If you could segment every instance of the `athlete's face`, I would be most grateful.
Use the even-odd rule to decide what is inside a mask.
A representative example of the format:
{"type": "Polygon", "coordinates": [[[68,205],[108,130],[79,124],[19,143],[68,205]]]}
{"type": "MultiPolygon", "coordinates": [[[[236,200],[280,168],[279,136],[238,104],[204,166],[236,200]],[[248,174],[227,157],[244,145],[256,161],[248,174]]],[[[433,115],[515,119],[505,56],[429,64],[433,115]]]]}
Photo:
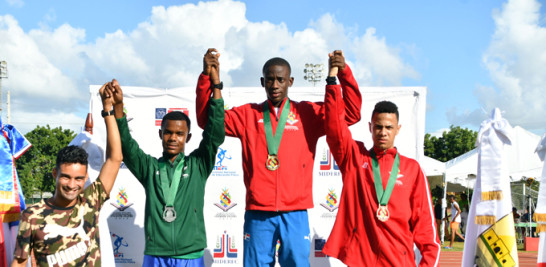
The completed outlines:
{"type": "Polygon", "coordinates": [[[287,96],[288,91],[288,87],[292,86],[293,81],[293,77],[290,77],[290,72],[288,67],[283,65],[271,65],[263,75],[265,76],[261,78],[261,84],[265,89],[268,99],[272,102],[274,106],[279,107],[287,96]]]}
{"type": "Polygon", "coordinates": [[[188,132],[187,122],[184,120],[166,120],[163,127],[159,132],[160,137],[162,140],[163,152],[166,153],[171,161],[174,160],[179,153],[184,152],[185,144],[192,137],[188,132]]]}
{"type": "Polygon", "coordinates": [[[370,130],[375,147],[381,150],[389,149],[394,147],[394,142],[395,138],[399,131],[401,126],[398,124],[398,120],[395,113],[374,113],[372,117],[372,121],[369,125],[370,130]]]}
{"type": "Polygon", "coordinates": [[[87,170],[87,166],[79,163],[65,163],[60,165],[59,169],[54,168],[52,173],[56,180],[56,190],[53,199],[55,205],[65,207],[72,206],[76,204],[78,195],[83,192],[84,186],[88,176],[87,170]]]}

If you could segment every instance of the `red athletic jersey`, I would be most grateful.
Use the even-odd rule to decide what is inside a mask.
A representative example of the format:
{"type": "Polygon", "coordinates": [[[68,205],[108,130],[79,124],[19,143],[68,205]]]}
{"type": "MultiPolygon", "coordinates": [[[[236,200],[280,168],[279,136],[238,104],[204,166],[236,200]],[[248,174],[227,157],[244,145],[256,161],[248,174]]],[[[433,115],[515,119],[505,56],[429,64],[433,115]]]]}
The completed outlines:
{"type": "MultiPolygon", "coordinates": [[[[344,104],[341,98],[341,92],[335,87],[327,88],[325,100],[326,133],[329,146],[342,174],[343,184],[339,209],[333,229],[323,249],[325,254],[339,259],[349,266],[415,266],[413,244],[416,244],[422,255],[420,266],[437,266],[439,261],[440,245],[436,232],[430,193],[427,180],[419,165],[415,160],[399,155],[400,161],[398,176],[388,204],[390,218],[385,222],[379,221],[376,216],[378,205],[373,176],[371,156],[363,143],[353,140],[347,125],[343,119],[344,115],[344,104]]],[[[384,189],[387,183],[397,150],[393,148],[386,151],[375,150],[378,158],[384,189]]]]}
{"type": "MultiPolygon", "coordinates": [[[[225,128],[227,136],[235,137],[241,139],[244,177],[246,189],[246,210],[283,211],[301,210],[313,208],[312,187],[313,170],[317,139],[325,134],[324,127],[324,106],[322,102],[291,101],[289,114],[278,151],[279,168],[273,172],[265,168],[268,153],[263,120],[263,103],[246,104],[225,111],[225,128]]],[[[327,85],[327,87],[343,88],[347,122],[350,126],[360,120],[360,110],[362,99],[358,86],[349,67],[347,67],[337,75],[341,85],[327,85]]],[[[207,105],[212,92],[210,80],[208,76],[201,74],[198,81],[196,92],[196,112],[198,124],[202,129],[205,124],[207,117],[207,105]]],[[[280,114],[271,114],[272,127],[275,132],[280,114]]],[[[275,110],[269,100],[269,110],[275,110]]],[[[280,109],[285,105],[285,99],[280,109]]]]}

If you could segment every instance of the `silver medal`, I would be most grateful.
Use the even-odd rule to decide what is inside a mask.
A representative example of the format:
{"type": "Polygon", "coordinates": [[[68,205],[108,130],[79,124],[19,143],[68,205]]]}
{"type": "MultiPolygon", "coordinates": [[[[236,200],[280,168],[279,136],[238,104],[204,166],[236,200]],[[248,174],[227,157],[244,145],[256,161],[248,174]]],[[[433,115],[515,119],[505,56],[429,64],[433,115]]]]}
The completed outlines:
{"type": "Polygon", "coordinates": [[[169,206],[165,206],[163,214],[163,217],[164,221],[169,222],[169,223],[174,221],[176,218],[176,212],[174,208],[175,207],[169,206]]]}

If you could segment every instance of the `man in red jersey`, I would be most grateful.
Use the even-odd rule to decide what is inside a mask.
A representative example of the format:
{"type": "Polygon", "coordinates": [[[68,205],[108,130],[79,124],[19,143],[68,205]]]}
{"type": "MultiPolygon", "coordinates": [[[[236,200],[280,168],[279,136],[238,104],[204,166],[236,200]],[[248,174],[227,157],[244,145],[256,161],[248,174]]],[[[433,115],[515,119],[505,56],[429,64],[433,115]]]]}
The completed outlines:
{"type": "MultiPolygon", "coordinates": [[[[268,99],[261,103],[246,104],[225,111],[225,135],[241,139],[244,176],[246,191],[246,207],[244,229],[244,266],[272,266],[275,261],[275,247],[279,239],[281,242],[278,255],[281,266],[309,266],[309,255],[311,242],[307,210],[313,207],[312,186],[312,174],[317,140],[324,135],[324,106],[322,102],[293,101],[288,99],[288,90],[294,80],[289,63],[285,60],[277,57],[269,60],[264,64],[261,84],[265,90],[268,99]]],[[[338,76],[343,90],[347,116],[344,120],[350,125],[360,121],[361,94],[349,66],[345,65],[345,60],[341,51],[335,51],[329,55],[331,64],[340,69],[338,76]]],[[[196,105],[198,126],[203,127],[206,121],[206,111],[212,89],[222,87],[219,79],[210,76],[210,69],[219,68],[217,49],[209,49],[204,58],[204,69],[198,80],[196,105]]]]}
{"type": "MultiPolygon", "coordinates": [[[[326,135],[330,149],[340,169],[344,183],[337,218],[328,240],[323,249],[325,254],[339,259],[349,266],[415,266],[414,242],[422,254],[419,266],[437,266],[439,261],[440,245],[435,226],[428,182],[417,161],[400,155],[394,145],[394,140],[400,129],[397,106],[388,100],[376,103],[369,126],[373,141],[373,149],[367,150],[362,142],[354,141],[345,121],[345,106],[339,87],[331,86],[327,88],[325,97],[326,135]]],[[[330,66],[329,78],[336,75],[337,71],[335,66],[330,66]]]]}

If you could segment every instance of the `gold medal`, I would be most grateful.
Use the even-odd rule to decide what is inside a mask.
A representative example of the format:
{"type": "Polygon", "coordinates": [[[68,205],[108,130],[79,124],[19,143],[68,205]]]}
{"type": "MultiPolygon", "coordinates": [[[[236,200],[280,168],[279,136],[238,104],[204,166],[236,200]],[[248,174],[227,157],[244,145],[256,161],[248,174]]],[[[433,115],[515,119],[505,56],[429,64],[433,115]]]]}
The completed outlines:
{"type": "Polygon", "coordinates": [[[266,161],[266,168],[271,171],[277,170],[279,166],[279,161],[276,155],[268,155],[268,157],[266,161]]]}
{"type": "Polygon", "coordinates": [[[389,211],[387,207],[388,206],[379,205],[379,206],[377,210],[376,215],[379,221],[385,222],[389,219],[390,215],[389,211]]]}

